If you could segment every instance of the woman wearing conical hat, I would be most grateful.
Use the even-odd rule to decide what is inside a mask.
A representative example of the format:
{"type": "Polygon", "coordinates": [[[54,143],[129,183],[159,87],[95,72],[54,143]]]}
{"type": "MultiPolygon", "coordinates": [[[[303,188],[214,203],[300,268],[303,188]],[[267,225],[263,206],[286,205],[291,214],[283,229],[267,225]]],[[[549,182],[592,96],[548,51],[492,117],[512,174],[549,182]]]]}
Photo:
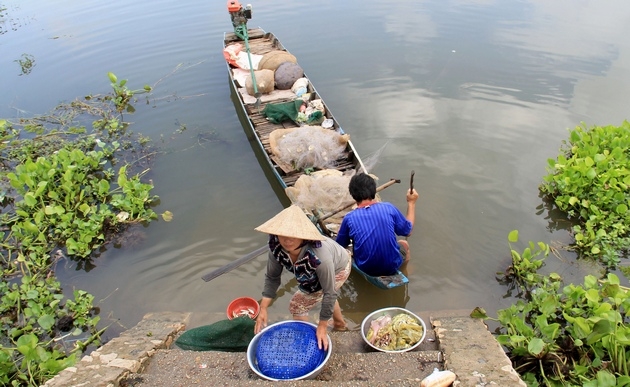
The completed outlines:
{"type": "Polygon", "coordinates": [[[284,268],[294,274],[298,284],[298,289],[290,301],[289,310],[295,320],[308,321],[309,311],[321,301],[321,308],[317,330],[318,347],[327,350],[328,345],[327,332],[329,319],[333,318],[333,329],[345,329],[346,325],[337,298],[339,290],[350,274],[351,262],[348,252],[333,240],[321,234],[300,207],[293,204],[254,230],[269,234],[269,254],[260,311],[256,320],[255,333],[260,332],[267,324],[267,309],[276,295],[281,282],[281,275],[284,268]]]}

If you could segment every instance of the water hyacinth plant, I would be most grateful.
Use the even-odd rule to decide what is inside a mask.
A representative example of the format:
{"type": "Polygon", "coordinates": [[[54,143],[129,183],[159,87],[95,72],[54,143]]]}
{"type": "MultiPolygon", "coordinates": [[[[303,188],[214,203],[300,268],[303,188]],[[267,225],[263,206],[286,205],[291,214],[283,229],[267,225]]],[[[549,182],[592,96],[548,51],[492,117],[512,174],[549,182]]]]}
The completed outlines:
{"type": "Polygon", "coordinates": [[[630,244],[630,123],[625,121],[619,126],[579,126],[570,131],[569,139],[556,159],[548,159],[547,173],[540,187],[542,193],[553,200],[557,207],[568,214],[574,223],[573,230],[576,250],[583,256],[601,260],[607,267],[614,268],[619,264],[621,257],[627,257],[630,244]]]}
{"type": "MultiPolygon", "coordinates": [[[[150,222],[158,217],[153,210],[157,197],[151,194],[153,184],[141,180],[149,169],[130,174],[132,166],[137,169],[147,158],[147,141],[141,137],[133,137],[122,120],[121,111],[126,111],[134,93],[125,88],[126,81],[113,85],[114,95],[91,97],[58,106],[50,116],[21,119],[16,123],[0,119],[0,275],[0,386],[37,386],[75,362],[78,355],[90,344],[98,345],[103,331],[96,328],[100,318],[92,295],[80,289],[74,289],[71,297],[66,297],[54,274],[54,263],[61,257],[79,261],[89,260],[93,252],[121,233],[131,224],[150,222]],[[83,125],[86,116],[94,116],[91,134],[83,125]],[[137,158],[133,163],[126,162],[129,156],[137,158]]],[[[169,221],[172,215],[167,211],[162,214],[162,220],[169,221]]]]}
{"type": "MultiPolygon", "coordinates": [[[[511,248],[512,266],[516,270],[506,270],[506,277],[511,276],[520,290],[522,298],[508,308],[497,311],[497,318],[490,318],[482,308],[476,308],[470,316],[500,323],[496,337],[510,358],[515,369],[528,386],[580,386],[595,387],[630,386],[629,362],[630,358],[630,327],[628,319],[630,312],[630,289],[620,285],[620,279],[610,272],[603,280],[591,275],[585,276],[583,284],[563,284],[561,276],[556,273],[545,275],[537,273],[542,265],[533,265],[522,257],[532,253],[518,253],[511,248]],[[535,270],[537,282],[530,281],[535,270]]],[[[545,243],[533,244],[539,247],[532,255],[538,255],[538,261],[545,261],[547,248],[545,243]]],[[[516,243],[519,233],[515,230],[510,233],[510,243],[516,243]]]]}

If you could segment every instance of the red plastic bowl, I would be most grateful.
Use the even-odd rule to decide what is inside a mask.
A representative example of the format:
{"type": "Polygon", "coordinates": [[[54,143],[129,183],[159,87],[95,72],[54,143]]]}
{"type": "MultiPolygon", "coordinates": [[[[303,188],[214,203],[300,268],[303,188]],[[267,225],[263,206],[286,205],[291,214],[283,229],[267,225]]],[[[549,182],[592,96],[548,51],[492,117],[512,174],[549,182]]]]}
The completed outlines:
{"type": "Polygon", "coordinates": [[[259,313],[260,307],[258,302],[254,299],[250,297],[241,297],[232,301],[228,306],[226,311],[228,319],[232,319],[236,317],[242,316],[246,316],[255,319],[259,313]]]}

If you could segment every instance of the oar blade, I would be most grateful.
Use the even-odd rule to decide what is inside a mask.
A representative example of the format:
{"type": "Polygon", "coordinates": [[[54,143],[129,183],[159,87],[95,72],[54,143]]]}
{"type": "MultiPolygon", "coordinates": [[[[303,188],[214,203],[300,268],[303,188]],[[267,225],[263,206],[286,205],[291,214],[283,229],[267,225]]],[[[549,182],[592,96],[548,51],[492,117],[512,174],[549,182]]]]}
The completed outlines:
{"type": "Polygon", "coordinates": [[[252,252],[222,267],[202,276],[202,279],[207,282],[248,262],[259,256],[268,250],[268,246],[265,245],[252,252]]]}

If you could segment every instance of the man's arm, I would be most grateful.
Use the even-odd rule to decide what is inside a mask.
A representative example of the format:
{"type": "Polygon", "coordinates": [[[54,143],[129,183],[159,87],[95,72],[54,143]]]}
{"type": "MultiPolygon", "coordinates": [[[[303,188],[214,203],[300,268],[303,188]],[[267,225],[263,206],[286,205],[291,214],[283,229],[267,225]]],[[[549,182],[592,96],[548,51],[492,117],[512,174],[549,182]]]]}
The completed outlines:
{"type": "Polygon", "coordinates": [[[335,241],[343,247],[348,247],[351,241],[349,234],[349,228],[345,219],[345,217],[341,225],[337,235],[335,241]]]}
{"type": "Polygon", "coordinates": [[[419,196],[416,190],[414,189],[412,190],[407,192],[406,196],[407,206],[406,219],[411,222],[412,226],[412,230],[415,223],[415,205],[417,200],[419,196]]]}

